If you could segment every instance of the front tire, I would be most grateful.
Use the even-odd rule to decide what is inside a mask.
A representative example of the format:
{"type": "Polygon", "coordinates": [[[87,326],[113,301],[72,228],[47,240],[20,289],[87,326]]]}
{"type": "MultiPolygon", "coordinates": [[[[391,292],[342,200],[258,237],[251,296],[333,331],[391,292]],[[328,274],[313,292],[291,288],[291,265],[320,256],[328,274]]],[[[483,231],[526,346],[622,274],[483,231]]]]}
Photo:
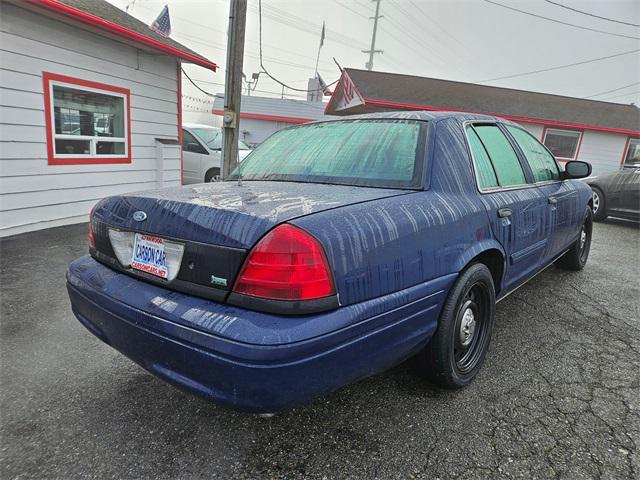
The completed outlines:
{"type": "Polygon", "coordinates": [[[607,218],[606,209],[606,202],[605,197],[601,189],[592,185],[593,220],[597,222],[603,221],[607,218]]]}
{"type": "Polygon", "coordinates": [[[450,291],[441,313],[437,330],[430,342],[418,356],[418,366],[424,375],[435,384],[444,388],[455,389],[461,388],[471,383],[483,364],[488,349],[495,320],[495,290],[492,276],[487,266],[476,262],[463,271],[450,291]]]}
{"type": "Polygon", "coordinates": [[[578,271],[583,269],[587,262],[590,250],[592,231],[593,213],[591,208],[587,207],[582,225],[580,231],[579,237],[569,250],[555,262],[556,266],[563,269],[578,271]]]}

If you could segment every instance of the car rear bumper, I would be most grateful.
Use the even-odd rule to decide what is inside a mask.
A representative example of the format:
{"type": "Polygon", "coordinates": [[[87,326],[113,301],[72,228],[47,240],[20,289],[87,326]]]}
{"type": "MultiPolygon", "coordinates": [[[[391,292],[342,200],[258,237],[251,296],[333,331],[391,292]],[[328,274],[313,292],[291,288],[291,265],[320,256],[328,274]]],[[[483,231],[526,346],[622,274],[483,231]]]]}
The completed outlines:
{"type": "Polygon", "coordinates": [[[419,350],[429,339],[435,330],[441,305],[456,275],[450,275],[383,297],[329,312],[301,317],[282,317],[264,314],[205,300],[164,289],[116,272],[88,257],[83,257],[70,265],[67,275],[67,286],[74,314],[89,331],[155,375],[177,386],[235,409],[254,412],[274,412],[296,406],[353,381],[379,372],[396,364],[419,350]],[[339,325],[343,326],[329,331],[322,330],[339,325]]]}

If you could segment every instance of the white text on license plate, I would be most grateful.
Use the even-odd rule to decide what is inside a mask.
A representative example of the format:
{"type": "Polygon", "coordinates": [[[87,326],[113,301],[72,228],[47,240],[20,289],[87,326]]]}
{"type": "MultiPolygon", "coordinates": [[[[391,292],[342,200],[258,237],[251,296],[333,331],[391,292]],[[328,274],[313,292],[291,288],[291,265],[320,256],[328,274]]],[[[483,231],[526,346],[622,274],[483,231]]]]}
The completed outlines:
{"type": "Polygon", "coordinates": [[[164,239],[148,235],[136,234],[134,243],[133,256],[131,263],[131,267],[166,279],[168,276],[168,271],[165,250],[164,239]]]}

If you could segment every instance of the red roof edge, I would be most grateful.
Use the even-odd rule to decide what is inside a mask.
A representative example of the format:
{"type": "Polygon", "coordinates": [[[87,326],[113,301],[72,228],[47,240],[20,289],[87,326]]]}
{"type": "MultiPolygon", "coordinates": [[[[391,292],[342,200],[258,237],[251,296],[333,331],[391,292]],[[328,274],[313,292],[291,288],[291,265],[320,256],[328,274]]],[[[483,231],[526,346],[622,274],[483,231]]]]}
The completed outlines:
{"type": "Polygon", "coordinates": [[[37,7],[46,9],[54,13],[68,17],[85,24],[129,40],[132,40],[136,42],[163,52],[167,54],[204,67],[210,69],[215,72],[217,69],[217,64],[206,59],[181,50],[103,19],[83,11],[58,2],[54,0],[28,0],[29,3],[37,7]]]}
{"type": "Polygon", "coordinates": [[[365,105],[375,105],[406,109],[434,111],[444,111],[481,114],[503,118],[511,121],[533,123],[552,126],[567,127],[577,129],[582,129],[608,132],[625,134],[635,136],[640,135],[640,131],[636,131],[623,129],[581,124],[576,124],[547,120],[490,113],[482,112],[471,112],[460,110],[430,106],[418,105],[394,102],[365,98],[365,105]]]}

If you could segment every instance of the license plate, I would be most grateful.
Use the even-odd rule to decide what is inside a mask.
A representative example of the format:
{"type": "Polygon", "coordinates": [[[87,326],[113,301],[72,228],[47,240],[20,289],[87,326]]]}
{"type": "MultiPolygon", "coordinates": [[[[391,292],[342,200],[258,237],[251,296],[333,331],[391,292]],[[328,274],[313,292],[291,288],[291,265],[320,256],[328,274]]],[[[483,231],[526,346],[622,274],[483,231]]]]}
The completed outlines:
{"type": "Polygon", "coordinates": [[[133,255],[131,263],[131,267],[138,270],[143,271],[162,278],[167,279],[168,275],[167,261],[165,250],[165,241],[161,238],[153,236],[141,234],[136,234],[134,244],[133,255]]]}

